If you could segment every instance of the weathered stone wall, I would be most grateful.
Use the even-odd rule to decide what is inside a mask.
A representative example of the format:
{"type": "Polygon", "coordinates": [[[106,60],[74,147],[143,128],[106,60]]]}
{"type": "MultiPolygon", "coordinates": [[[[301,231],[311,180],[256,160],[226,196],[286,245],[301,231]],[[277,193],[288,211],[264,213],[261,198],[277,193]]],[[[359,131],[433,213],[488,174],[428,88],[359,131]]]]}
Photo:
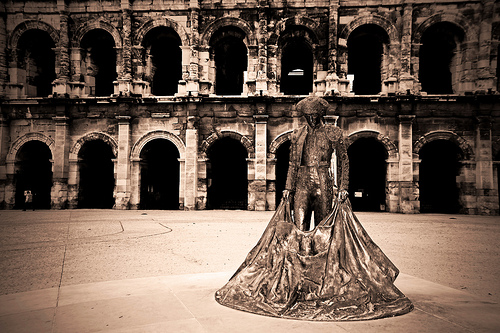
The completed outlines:
{"type": "Polygon", "coordinates": [[[102,140],[113,147],[115,168],[115,209],[138,209],[140,202],[140,151],[146,143],[159,138],[170,140],[179,149],[180,161],[179,207],[186,209],[205,209],[207,200],[207,149],[220,138],[228,136],[240,141],[247,151],[248,173],[248,210],[275,209],[275,179],[276,149],[287,140],[290,132],[305,123],[293,106],[302,97],[284,95],[280,90],[282,49],[287,38],[304,38],[313,53],[313,94],[327,98],[331,106],[329,116],[339,115],[338,125],[346,131],[351,143],[361,137],[372,137],[382,144],[387,152],[386,209],[392,212],[414,213],[419,211],[419,149],[436,139],[452,141],[464,155],[457,179],[461,206],[464,213],[495,214],[499,212],[497,163],[500,138],[500,109],[497,72],[500,31],[500,6],[493,1],[414,2],[386,1],[253,1],[249,0],[131,1],[54,1],[19,1],[3,3],[0,19],[0,200],[5,208],[13,208],[15,190],[14,181],[16,154],[22,144],[30,140],[44,141],[51,148],[53,168],[52,207],[57,208],[76,208],[78,199],[78,149],[88,140],[102,140]],[[451,24],[459,33],[455,41],[457,48],[450,67],[453,95],[431,95],[422,90],[419,74],[422,38],[426,30],[438,23],[451,24]],[[357,96],[349,89],[347,75],[349,70],[348,47],[349,36],[358,28],[367,25],[378,26],[384,31],[380,70],[381,82],[380,94],[370,96],[357,96]],[[155,27],[166,27],[178,34],[182,56],[182,75],[176,96],[152,96],[144,38],[155,27]],[[210,43],[217,32],[230,26],[243,32],[243,42],[248,51],[248,62],[242,96],[215,96],[215,64],[210,43]],[[56,63],[52,97],[34,98],[28,92],[25,72],[19,61],[18,41],[26,31],[41,30],[53,39],[56,63]],[[88,95],[81,56],[81,42],[87,33],[96,29],[108,33],[114,42],[117,75],[112,96],[95,97],[88,95]]]}

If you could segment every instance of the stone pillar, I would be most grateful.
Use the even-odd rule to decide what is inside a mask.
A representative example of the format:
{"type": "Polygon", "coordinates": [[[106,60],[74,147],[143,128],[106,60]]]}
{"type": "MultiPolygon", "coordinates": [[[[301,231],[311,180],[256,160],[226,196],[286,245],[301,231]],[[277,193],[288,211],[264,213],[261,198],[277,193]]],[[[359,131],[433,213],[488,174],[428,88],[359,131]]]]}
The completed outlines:
{"type": "Polygon", "coordinates": [[[261,114],[259,115],[254,115],[255,127],[255,157],[254,178],[250,183],[251,192],[253,192],[252,201],[254,202],[248,204],[253,206],[255,210],[261,211],[266,210],[267,206],[266,200],[267,198],[266,191],[267,183],[266,185],[267,177],[267,127],[268,115],[261,114]]]}
{"type": "Polygon", "coordinates": [[[0,113],[0,209],[7,208],[6,202],[6,198],[7,174],[7,170],[6,159],[9,148],[10,138],[10,130],[7,119],[0,113]]]}
{"type": "Polygon", "coordinates": [[[122,16],[122,22],[123,46],[121,50],[121,57],[119,58],[119,53],[117,48],[117,64],[120,64],[119,68],[117,81],[115,81],[115,86],[114,93],[129,96],[132,89],[132,49],[131,36],[132,32],[131,13],[129,0],[121,0],[122,16]]]}
{"type": "Polygon", "coordinates": [[[268,36],[268,22],[267,11],[269,7],[268,1],[259,1],[258,7],[259,19],[259,24],[257,36],[258,40],[257,59],[257,65],[251,76],[250,73],[251,69],[249,67],[249,94],[266,95],[268,94],[268,54],[267,50],[268,36]],[[255,91],[252,91],[251,83],[255,79],[255,91]]]}
{"type": "Polygon", "coordinates": [[[69,43],[68,20],[69,15],[66,6],[65,1],[62,0],[58,0],[59,18],[60,22],[59,27],[59,42],[56,48],[56,65],[55,63],[56,78],[53,82],[53,94],[56,98],[59,95],[66,96],[70,91],[68,83],[70,76],[70,64],[71,66],[69,51],[69,43]]]}
{"type": "Polygon", "coordinates": [[[186,132],[186,140],[185,163],[185,172],[184,174],[185,184],[184,188],[185,192],[184,201],[184,209],[189,210],[196,209],[196,203],[198,184],[198,131],[195,126],[196,118],[195,116],[189,116],[186,132]]]}
{"type": "Polygon", "coordinates": [[[130,193],[130,139],[130,116],[117,116],[118,124],[118,151],[116,159],[115,174],[116,179],[114,193],[115,202],[114,209],[129,209],[130,193]]]}
{"type": "Polygon", "coordinates": [[[141,170],[140,169],[140,159],[132,159],[131,162],[130,185],[131,190],[130,191],[130,201],[129,203],[130,209],[140,209],[140,184],[141,180],[140,175],[141,170]]]}
{"type": "Polygon", "coordinates": [[[10,79],[6,86],[6,96],[13,99],[25,97],[25,91],[24,87],[26,80],[26,73],[25,69],[19,68],[18,59],[18,49],[13,49],[7,50],[8,54],[9,63],[8,70],[8,76],[10,79]]]}
{"type": "Polygon", "coordinates": [[[198,173],[197,186],[196,209],[202,210],[206,209],[207,199],[208,182],[207,177],[207,168],[208,158],[198,158],[198,167],[197,171],[198,173]]]}
{"type": "Polygon", "coordinates": [[[338,16],[339,0],[331,0],[329,6],[329,22],[328,57],[328,70],[327,75],[325,79],[326,80],[325,95],[334,95],[339,92],[338,87],[337,60],[337,36],[338,16]]]}
{"type": "Polygon", "coordinates": [[[476,83],[476,90],[483,92],[487,92],[489,90],[496,90],[495,80],[496,73],[491,69],[493,68],[490,62],[491,51],[492,45],[491,45],[493,13],[494,13],[495,1],[491,0],[481,1],[482,7],[481,20],[479,24],[479,49],[477,63],[477,69],[478,77],[476,83]]]}
{"type": "Polygon", "coordinates": [[[399,115],[399,131],[398,136],[399,148],[398,146],[399,153],[398,170],[399,168],[398,181],[398,203],[397,207],[390,205],[389,211],[393,212],[410,213],[417,213],[416,203],[419,198],[418,195],[418,185],[414,182],[413,165],[413,149],[412,124],[415,118],[415,115],[399,115]]]}
{"type": "Polygon", "coordinates": [[[278,45],[267,45],[267,61],[268,65],[267,68],[268,74],[267,72],[268,82],[268,95],[280,95],[279,88],[277,82],[278,72],[277,55],[278,45]]]}
{"type": "Polygon", "coordinates": [[[199,91],[199,27],[198,25],[200,13],[200,7],[199,0],[190,0],[190,14],[191,36],[191,40],[189,60],[189,76],[187,80],[186,87],[187,94],[190,95],[197,96],[199,91]]]}
{"type": "Polygon", "coordinates": [[[6,48],[7,50],[7,35],[5,22],[6,12],[0,14],[0,98],[6,97],[5,87],[8,82],[7,59],[6,48]]]}
{"type": "Polygon", "coordinates": [[[477,200],[477,213],[484,215],[493,215],[498,214],[499,209],[498,205],[497,194],[495,188],[493,170],[493,162],[491,136],[492,119],[488,116],[482,116],[477,118],[476,137],[476,178],[477,200]]]}
{"type": "Polygon", "coordinates": [[[400,65],[401,63],[401,71],[399,79],[399,85],[396,90],[401,93],[408,93],[408,92],[413,94],[417,92],[416,80],[411,71],[412,51],[412,30],[413,8],[411,4],[405,4],[403,9],[402,26],[401,56],[400,65]]]}
{"type": "Polygon", "coordinates": [[[68,185],[67,196],[67,200],[68,204],[67,205],[69,209],[73,209],[78,208],[79,179],[78,160],[77,158],[75,159],[69,159],[68,185]]]}
{"type": "Polygon", "coordinates": [[[53,118],[55,125],[55,132],[53,164],[53,175],[52,177],[53,183],[51,191],[51,207],[55,209],[60,209],[67,208],[68,200],[68,173],[69,151],[69,127],[68,122],[69,118],[65,116],[57,116],[53,118]]]}

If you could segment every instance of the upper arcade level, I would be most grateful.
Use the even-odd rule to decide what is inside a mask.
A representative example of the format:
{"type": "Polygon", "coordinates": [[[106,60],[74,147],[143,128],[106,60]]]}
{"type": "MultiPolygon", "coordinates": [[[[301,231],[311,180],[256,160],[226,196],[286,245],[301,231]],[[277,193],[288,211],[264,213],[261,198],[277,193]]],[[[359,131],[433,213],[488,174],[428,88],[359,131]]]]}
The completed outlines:
{"type": "Polygon", "coordinates": [[[475,94],[496,94],[499,90],[500,52],[500,5],[493,1],[401,1],[385,0],[364,2],[354,1],[260,1],[240,0],[140,1],[136,0],[80,1],[6,1],[1,4],[4,13],[0,20],[0,95],[5,101],[52,97],[93,98],[122,96],[167,99],[184,96],[223,97],[270,96],[277,97],[315,95],[344,97],[410,95],[456,96],[475,94]]]}

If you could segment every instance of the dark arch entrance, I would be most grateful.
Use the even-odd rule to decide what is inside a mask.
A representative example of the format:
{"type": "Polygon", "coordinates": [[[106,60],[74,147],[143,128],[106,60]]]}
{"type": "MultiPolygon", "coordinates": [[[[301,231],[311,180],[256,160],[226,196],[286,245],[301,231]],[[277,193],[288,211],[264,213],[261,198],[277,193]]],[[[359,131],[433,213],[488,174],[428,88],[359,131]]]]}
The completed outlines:
{"type": "Polygon", "coordinates": [[[381,90],[381,68],[383,52],[383,45],[388,42],[388,37],[386,32],[379,26],[372,24],[366,24],[355,29],[348,39],[348,74],[354,74],[353,91],[359,95],[378,94],[381,90]]]}
{"type": "Polygon", "coordinates": [[[286,95],[306,95],[313,91],[313,56],[312,51],[305,41],[299,38],[288,38],[283,46],[283,51],[281,61],[281,79],[280,83],[281,91],[286,95]]]}
{"type": "Polygon", "coordinates": [[[385,210],[386,198],[386,178],[387,168],[386,166],[387,152],[385,148],[379,141],[374,138],[360,138],[350,145],[348,152],[350,166],[349,187],[349,196],[354,210],[361,211],[381,211],[385,210]]]}
{"type": "MultiPolygon", "coordinates": [[[[500,152],[498,152],[495,158],[496,165],[493,165],[496,167],[497,175],[497,195],[499,203],[499,209],[500,207],[500,152]]],[[[499,212],[500,214],[500,211],[499,212]]]]}
{"type": "Polygon", "coordinates": [[[180,173],[178,160],[180,156],[177,148],[171,141],[164,139],[156,139],[147,143],[142,150],[140,156],[141,160],[140,165],[141,172],[140,199],[140,209],[162,209],[175,210],[179,209],[179,195],[180,173]]]}
{"type": "Polygon", "coordinates": [[[87,73],[84,72],[86,83],[91,90],[88,94],[96,96],[108,96],[113,94],[114,90],[114,82],[117,78],[116,67],[116,55],[114,39],[108,32],[102,29],[95,29],[86,33],[81,43],[83,54],[83,58],[85,62],[87,73]]]}
{"type": "Polygon", "coordinates": [[[463,41],[463,33],[461,29],[452,23],[446,22],[440,22],[428,28],[424,33],[422,37],[419,58],[419,80],[422,86],[422,90],[430,94],[453,94],[453,77],[454,67],[453,63],[457,47],[463,41]]]}
{"type": "Polygon", "coordinates": [[[247,48],[244,42],[245,34],[239,28],[233,27],[226,27],[219,30],[212,38],[211,42],[216,70],[215,91],[217,95],[239,95],[243,92],[244,76],[244,71],[246,71],[248,66],[247,53],[247,48]]]}
{"type": "Polygon", "coordinates": [[[283,192],[285,189],[286,183],[289,164],[289,158],[291,142],[289,140],[281,144],[281,146],[277,149],[276,154],[276,166],[275,170],[276,184],[276,207],[281,200],[283,192]]]}
{"type": "Polygon", "coordinates": [[[247,209],[248,197],[247,155],[247,151],[239,141],[229,137],[225,137],[215,142],[209,149],[207,153],[209,161],[207,167],[208,188],[207,199],[207,209],[247,209]]]}
{"type": "Polygon", "coordinates": [[[106,143],[100,140],[92,140],[84,143],[81,148],[78,154],[79,160],[79,187],[78,208],[92,208],[109,209],[114,207],[114,197],[113,193],[115,184],[114,175],[113,152],[111,147],[106,143]]]}
{"type": "Polygon", "coordinates": [[[178,35],[173,29],[165,27],[156,27],[147,33],[144,39],[144,43],[147,50],[146,57],[150,56],[152,60],[146,59],[146,63],[151,60],[152,69],[151,86],[152,95],[157,95],[170,96],[175,95],[178,91],[178,84],[182,77],[182,62],[181,41],[178,35]]]}
{"type": "Polygon", "coordinates": [[[15,181],[16,187],[15,204],[15,208],[23,208],[24,202],[24,191],[30,189],[34,195],[33,198],[33,204],[36,209],[51,209],[51,203],[52,171],[52,165],[51,161],[52,155],[50,150],[46,144],[39,141],[29,141],[22,146],[16,157],[16,168],[15,181]]]}
{"type": "Polygon", "coordinates": [[[424,145],[421,149],[419,154],[421,160],[419,174],[420,202],[420,211],[423,213],[458,213],[460,209],[459,198],[459,193],[456,181],[456,177],[460,169],[459,159],[462,160],[462,152],[456,144],[446,140],[435,140],[424,145]]]}
{"type": "Polygon", "coordinates": [[[55,63],[54,42],[47,32],[35,29],[25,31],[20,38],[18,44],[18,61],[21,68],[25,69],[26,73],[25,92],[28,97],[46,97],[52,94],[52,83],[55,78],[55,63]]]}

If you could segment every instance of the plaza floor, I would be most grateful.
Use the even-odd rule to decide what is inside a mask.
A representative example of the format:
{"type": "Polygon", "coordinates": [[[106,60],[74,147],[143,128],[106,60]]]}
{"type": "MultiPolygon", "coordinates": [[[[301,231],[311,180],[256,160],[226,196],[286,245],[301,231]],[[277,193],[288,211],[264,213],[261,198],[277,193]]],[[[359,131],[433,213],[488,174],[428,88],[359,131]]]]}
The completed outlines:
{"type": "Polygon", "coordinates": [[[273,212],[221,211],[186,212],[156,211],[67,210],[63,211],[0,211],[0,332],[307,332],[500,332],[499,285],[498,281],[500,245],[500,219],[496,217],[433,214],[411,215],[380,213],[356,213],[370,235],[402,272],[395,284],[413,302],[415,309],[406,315],[369,321],[345,322],[315,322],[279,319],[251,314],[224,307],[215,302],[214,294],[229,278],[259,238],[273,212]]]}

